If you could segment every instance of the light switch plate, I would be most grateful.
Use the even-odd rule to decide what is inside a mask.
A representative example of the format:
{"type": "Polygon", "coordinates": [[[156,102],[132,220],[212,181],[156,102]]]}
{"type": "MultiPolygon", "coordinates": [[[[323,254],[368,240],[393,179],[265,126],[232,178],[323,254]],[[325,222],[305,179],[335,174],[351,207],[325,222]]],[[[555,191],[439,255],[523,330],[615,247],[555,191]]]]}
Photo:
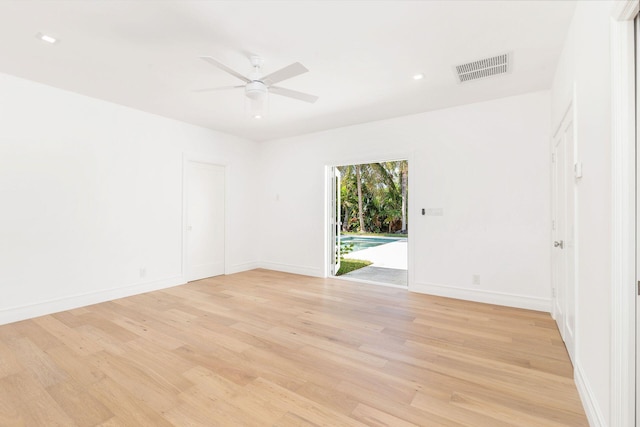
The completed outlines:
{"type": "Polygon", "coordinates": [[[443,208],[428,208],[426,211],[426,215],[429,216],[443,216],[443,208]]]}

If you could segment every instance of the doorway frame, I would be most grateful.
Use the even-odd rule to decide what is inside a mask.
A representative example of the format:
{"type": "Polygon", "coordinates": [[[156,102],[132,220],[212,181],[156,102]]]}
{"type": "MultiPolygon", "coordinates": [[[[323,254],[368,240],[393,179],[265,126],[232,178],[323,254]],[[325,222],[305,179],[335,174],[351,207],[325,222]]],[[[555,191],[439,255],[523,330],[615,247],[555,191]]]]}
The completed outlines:
{"type": "MultiPolygon", "coordinates": [[[[331,234],[330,230],[332,225],[331,198],[331,188],[330,184],[333,168],[341,166],[405,160],[408,162],[407,187],[412,189],[412,168],[415,167],[414,152],[400,152],[383,155],[362,156],[349,158],[344,160],[338,160],[325,164],[324,171],[325,179],[324,212],[325,212],[323,224],[325,246],[324,247],[324,267],[323,269],[325,278],[336,278],[331,273],[331,262],[330,255],[334,243],[331,240],[331,234]]],[[[413,291],[414,285],[414,240],[411,236],[410,230],[407,237],[407,287],[400,287],[409,291],[413,291]]],[[[415,205],[414,197],[409,196],[407,206],[407,216],[410,217],[415,205]]],[[[387,285],[383,283],[369,282],[378,285],[387,285]]]]}
{"type": "Polygon", "coordinates": [[[612,140],[612,328],[610,383],[611,387],[610,402],[612,427],[621,427],[635,425],[636,411],[636,365],[636,190],[635,103],[635,81],[634,64],[635,60],[634,19],[640,9],[637,0],[626,0],[615,4],[612,9],[610,30],[611,36],[612,140]]]}
{"type": "Polygon", "coordinates": [[[188,216],[188,166],[189,162],[202,163],[224,168],[224,231],[224,275],[227,275],[230,270],[229,256],[228,251],[230,238],[229,237],[229,209],[228,205],[229,183],[229,165],[227,160],[200,153],[192,152],[184,152],[182,158],[182,207],[181,230],[181,274],[183,283],[188,283],[188,273],[187,269],[188,261],[188,226],[187,222],[188,216]]]}
{"type": "Polygon", "coordinates": [[[565,197],[572,200],[573,208],[570,213],[565,210],[565,227],[571,225],[574,232],[571,239],[571,227],[565,229],[564,243],[569,247],[573,245],[573,257],[565,256],[565,282],[561,291],[556,269],[557,258],[553,252],[558,249],[552,248],[551,264],[552,268],[552,301],[551,314],[559,329],[573,365],[576,366],[576,354],[578,335],[576,331],[577,322],[574,322],[574,330],[572,339],[570,343],[565,340],[566,316],[570,313],[567,307],[571,305],[571,310],[576,317],[579,288],[578,266],[579,252],[579,230],[577,213],[578,201],[578,195],[576,184],[575,166],[579,161],[578,144],[576,138],[576,130],[577,116],[575,107],[576,89],[574,85],[563,113],[559,121],[554,127],[551,140],[552,163],[551,180],[552,186],[551,190],[552,198],[551,207],[552,219],[551,242],[555,241],[558,224],[557,187],[558,183],[557,170],[559,160],[555,148],[558,138],[564,138],[563,131],[567,128],[567,124],[571,122],[572,142],[570,149],[565,151],[564,164],[559,167],[564,167],[563,174],[565,189],[565,197]],[[566,305],[563,310],[562,324],[558,323],[558,300],[560,291],[564,292],[566,305]],[[568,285],[573,287],[573,300],[566,299],[568,285]],[[567,267],[571,266],[572,275],[570,282],[567,267]],[[573,165],[572,172],[564,166],[568,164],[573,165]]]}

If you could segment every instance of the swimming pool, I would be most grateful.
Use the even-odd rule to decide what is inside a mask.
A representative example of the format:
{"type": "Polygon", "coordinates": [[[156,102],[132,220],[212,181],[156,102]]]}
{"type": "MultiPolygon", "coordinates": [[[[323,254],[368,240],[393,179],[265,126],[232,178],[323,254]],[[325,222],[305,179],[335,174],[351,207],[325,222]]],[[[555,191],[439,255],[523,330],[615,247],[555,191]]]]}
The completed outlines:
{"type": "Polygon", "coordinates": [[[399,238],[389,237],[357,236],[348,235],[346,236],[341,236],[341,245],[349,244],[353,244],[352,252],[354,252],[373,247],[388,243],[394,242],[402,239],[399,238]]]}

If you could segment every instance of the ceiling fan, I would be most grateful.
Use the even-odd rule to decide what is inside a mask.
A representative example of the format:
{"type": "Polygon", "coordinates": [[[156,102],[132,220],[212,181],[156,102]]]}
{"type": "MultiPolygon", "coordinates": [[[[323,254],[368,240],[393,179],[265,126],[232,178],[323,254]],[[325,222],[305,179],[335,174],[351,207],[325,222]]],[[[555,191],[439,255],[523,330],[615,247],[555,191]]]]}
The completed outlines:
{"type": "Polygon", "coordinates": [[[244,88],[246,96],[252,100],[259,100],[264,98],[267,93],[271,93],[311,103],[317,102],[318,97],[313,95],[273,85],[282,81],[304,73],[309,70],[298,62],[292,64],[265,76],[262,75],[261,68],[265,60],[258,56],[251,56],[250,61],[253,69],[249,75],[245,76],[228,67],[212,57],[208,56],[200,56],[201,59],[243,81],[245,84],[241,85],[202,89],[196,90],[200,92],[230,89],[244,88]]]}

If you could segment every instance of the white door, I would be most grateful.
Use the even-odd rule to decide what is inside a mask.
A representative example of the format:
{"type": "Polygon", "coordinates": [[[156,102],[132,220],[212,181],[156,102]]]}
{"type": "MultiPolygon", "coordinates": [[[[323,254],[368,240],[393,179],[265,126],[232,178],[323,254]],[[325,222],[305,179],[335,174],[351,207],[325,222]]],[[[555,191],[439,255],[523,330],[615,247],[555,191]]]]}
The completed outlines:
{"type": "Polygon", "coordinates": [[[570,357],[574,361],[575,339],[575,330],[576,294],[575,265],[576,261],[575,244],[575,193],[573,120],[571,108],[567,113],[554,139],[553,156],[553,220],[552,224],[553,250],[553,286],[554,304],[553,308],[554,316],[570,357]]]}
{"type": "Polygon", "coordinates": [[[225,166],[189,161],[187,163],[186,184],[187,191],[186,200],[186,275],[188,281],[225,274],[225,166]]]}
{"type": "Polygon", "coordinates": [[[340,268],[341,248],[340,236],[341,228],[341,176],[338,168],[333,166],[331,174],[331,203],[330,224],[331,230],[330,237],[331,241],[330,245],[331,251],[330,257],[331,261],[331,274],[335,276],[340,268]]]}

